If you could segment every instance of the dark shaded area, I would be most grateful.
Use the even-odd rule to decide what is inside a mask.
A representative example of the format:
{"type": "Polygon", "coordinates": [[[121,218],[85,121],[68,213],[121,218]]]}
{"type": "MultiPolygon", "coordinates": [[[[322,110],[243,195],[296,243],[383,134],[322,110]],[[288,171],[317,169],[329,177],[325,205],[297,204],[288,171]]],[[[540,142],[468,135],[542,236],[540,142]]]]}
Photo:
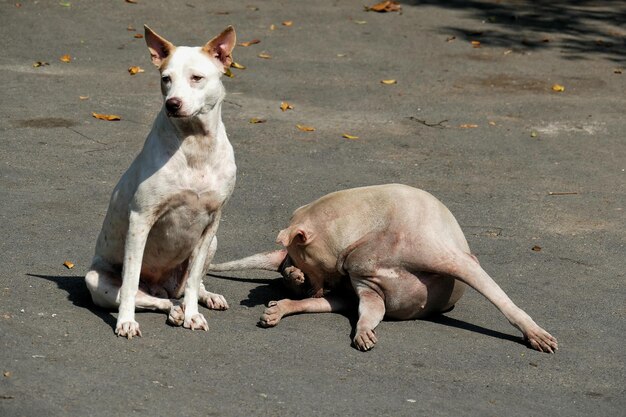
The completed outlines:
{"type": "Polygon", "coordinates": [[[479,1],[451,0],[447,1],[429,0],[404,0],[404,4],[417,7],[426,5],[463,11],[477,20],[475,27],[442,27],[441,32],[448,35],[454,35],[459,39],[480,41],[483,47],[494,46],[508,48],[519,51],[552,49],[563,54],[565,59],[589,59],[599,57],[621,63],[626,62],[626,31],[623,26],[626,21],[626,1],[562,0],[553,1],[503,0],[479,1]]]}
{"type": "Polygon", "coordinates": [[[511,335],[494,330],[488,329],[478,325],[473,324],[443,315],[437,315],[423,320],[439,324],[457,328],[474,332],[484,335],[504,340],[510,341],[530,347],[522,337],[511,335]]]}
{"type": "Polygon", "coordinates": [[[72,302],[75,306],[89,310],[95,315],[101,319],[114,330],[117,322],[116,318],[112,315],[110,311],[97,307],[92,301],[91,296],[84,282],[84,276],[55,276],[34,274],[28,273],[27,276],[46,280],[55,283],[58,288],[68,293],[68,300],[72,302]]]}

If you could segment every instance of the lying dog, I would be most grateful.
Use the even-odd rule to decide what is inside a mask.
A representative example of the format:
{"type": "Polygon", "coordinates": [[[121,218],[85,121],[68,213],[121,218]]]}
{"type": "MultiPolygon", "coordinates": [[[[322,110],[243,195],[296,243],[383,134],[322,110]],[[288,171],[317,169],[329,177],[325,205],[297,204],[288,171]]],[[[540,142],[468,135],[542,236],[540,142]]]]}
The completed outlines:
{"type": "Polygon", "coordinates": [[[115,187],[96,247],[92,264],[85,280],[95,304],[107,308],[119,308],[115,334],[129,338],[142,335],[135,317],[135,309],[161,310],[169,313],[168,322],[188,328],[208,330],[207,321],[198,310],[198,300],[211,309],[227,309],[228,305],[222,296],[206,291],[201,281],[215,252],[217,243],[215,236],[220,220],[222,209],[234,189],[236,170],[233,151],[221,119],[221,107],[225,94],[220,78],[232,62],[231,53],[236,41],[235,31],[231,26],[202,47],[177,47],[145,26],[145,37],[152,61],[160,70],[164,105],[157,117],[141,151],[115,187]],[[184,303],[177,301],[184,293],[184,303]]]}
{"type": "Polygon", "coordinates": [[[458,223],[448,209],[429,193],[405,185],[389,184],[334,192],[296,210],[288,227],[278,233],[277,241],[288,249],[255,255],[236,261],[209,266],[211,271],[264,269],[282,272],[289,286],[303,288],[311,297],[300,300],[285,299],[270,302],[260,320],[260,326],[274,327],[283,316],[298,313],[334,312],[346,307],[346,300],[327,291],[348,280],[359,299],[358,312],[359,316],[353,341],[356,348],[363,351],[371,349],[377,341],[374,330],[385,315],[400,320],[420,318],[451,309],[465,291],[465,283],[478,291],[496,306],[514,327],[519,329],[534,349],[552,353],[557,349],[557,340],[534,322],[529,315],[515,305],[505,293],[481,267],[470,249],[458,223]]]}

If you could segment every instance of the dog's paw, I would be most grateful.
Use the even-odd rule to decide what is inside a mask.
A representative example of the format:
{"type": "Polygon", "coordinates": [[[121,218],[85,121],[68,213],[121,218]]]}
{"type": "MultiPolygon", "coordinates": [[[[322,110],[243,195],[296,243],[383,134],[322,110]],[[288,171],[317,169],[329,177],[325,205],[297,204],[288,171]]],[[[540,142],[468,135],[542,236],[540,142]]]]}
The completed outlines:
{"type": "Polygon", "coordinates": [[[142,335],[140,330],[139,325],[136,321],[132,320],[133,321],[128,321],[116,324],[115,334],[120,337],[125,337],[131,340],[135,336],[141,337],[142,335]]]}
{"type": "Polygon", "coordinates": [[[276,326],[281,319],[285,313],[281,301],[270,301],[267,307],[264,311],[258,322],[259,326],[267,328],[276,326]]]}
{"type": "Polygon", "coordinates": [[[198,313],[188,318],[186,317],[183,323],[183,327],[193,330],[201,330],[208,331],[209,329],[208,322],[202,314],[198,313]]]}
{"type": "Polygon", "coordinates": [[[205,305],[208,309],[217,310],[226,310],[229,308],[228,304],[226,300],[223,296],[219,294],[213,293],[207,291],[200,296],[200,302],[205,305]]]}
{"type": "Polygon", "coordinates": [[[177,326],[179,326],[183,325],[184,321],[184,309],[182,305],[173,305],[170,310],[168,316],[167,322],[172,325],[177,326]]]}
{"type": "Polygon", "coordinates": [[[354,347],[361,351],[367,351],[372,349],[377,342],[377,338],[374,330],[370,329],[365,329],[361,330],[357,330],[356,334],[353,340],[354,347]]]}
{"type": "Polygon", "coordinates": [[[288,266],[290,267],[285,268],[283,272],[284,278],[298,285],[304,284],[305,280],[305,276],[303,272],[298,268],[294,266],[288,266]]]}
{"type": "Polygon", "coordinates": [[[542,328],[538,326],[534,326],[524,332],[524,337],[529,344],[532,348],[541,352],[554,353],[558,348],[558,343],[556,339],[552,335],[542,328]]]}

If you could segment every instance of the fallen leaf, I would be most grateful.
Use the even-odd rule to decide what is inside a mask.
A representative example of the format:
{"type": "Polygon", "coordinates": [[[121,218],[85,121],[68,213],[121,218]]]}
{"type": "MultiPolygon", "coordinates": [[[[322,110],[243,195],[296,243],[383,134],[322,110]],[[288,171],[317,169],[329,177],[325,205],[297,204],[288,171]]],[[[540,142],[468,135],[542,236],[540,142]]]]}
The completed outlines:
{"type": "Polygon", "coordinates": [[[60,3],[59,1],[59,5],[63,6],[64,7],[71,7],[71,3],[69,2],[65,2],[61,1],[60,3]]]}
{"type": "Polygon", "coordinates": [[[536,131],[532,131],[530,135],[530,136],[534,138],[535,137],[537,137],[537,133],[536,131]]]}
{"type": "Polygon", "coordinates": [[[39,67],[44,66],[48,66],[49,64],[48,62],[40,61],[36,61],[38,62],[34,62],[32,66],[36,68],[39,67]]]}
{"type": "Polygon", "coordinates": [[[284,26],[291,27],[293,25],[293,21],[283,21],[282,24],[284,26]]]}
{"type": "Polygon", "coordinates": [[[511,49],[504,51],[503,53],[504,55],[508,55],[512,53],[513,51],[514,50],[509,50],[511,49]]]}
{"type": "Polygon", "coordinates": [[[251,6],[247,6],[247,9],[254,11],[259,11],[260,9],[259,7],[250,5],[251,6]]]}
{"type": "Polygon", "coordinates": [[[462,128],[476,128],[479,126],[476,124],[463,124],[458,127],[462,128]]]}
{"type": "Polygon", "coordinates": [[[447,38],[446,37],[446,42],[451,42],[455,40],[456,40],[456,36],[451,36],[447,38]]]}
{"type": "Polygon", "coordinates": [[[231,64],[231,67],[242,70],[246,68],[245,66],[233,61],[231,64]]]}
{"type": "Polygon", "coordinates": [[[357,136],[352,135],[345,133],[341,136],[346,139],[355,140],[360,138],[357,136]]]}
{"type": "Polygon", "coordinates": [[[70,63],[72,58],[71,57],[69,54],[65,54],[59,58],[59,60],[66,63],[70,63]]]}
{"type": "Polygon", "coordinates": [[[401,10],[401,6],[398,2],[391,0],[386,0],[368,7],[364,6],[366,11],[372,11],[381,13],[388,12],[396,12],[401,10]]]}
{"type": "Polygon", "coordinates": [[[552,87],[552,90],[556,92],[563,92],[565,89],[566,88],[562,85],[558,84],[554,84],[552,87]]]}
{"type": "Polygon", "coordinates": [[[256,124],[265,123],[266,121],[265,119],[255,118],[251,118],[249,121],[249,123],[256,124]]]}
{"type": "Polygon", "coordinates": [[[315,128],[310,126],[297,124],[296,127],[300,130],[306,132],[316,131],[315,130],[315,128]]]}
{"type": "Polygon", "coordinates": [[[623,70],[619,68],[617,68],[612,71],[616,74],[622,74],[622,72],[623,70]]]}
{"type": "Polygon", "coordinates": [[[117,115],[105,114],[101,114],[93,112],[92,111],[92,116],[97,119],[101,120],[110,121],[117,121],[121,120],[121,117],[117,115]]]}
{"type": "Polygon", "coordinates": [[[367,23],[367,21],[363,20],[355,20],[354,23],[357,24],[362,25],[367,23]]]}
{"type": "Polygon", "coordinates": [[[143,69],[138,66],[132,66],[128,68],[128,72],[129,72],[131,76],[134,75],[138,74],[136,73],[141,73],[145,72],[144,69],[143,69]]]}
{"type": "Polygon", "coordinates": [[[246,47],[256,44],[260,43],[261,41],[258,39],[253,39],[253,40],[245,42],[238,43],[239,46],[246,47]]]}
{"type": "Polygon", "coordinates": [[[233,73],[230,70],[230,68],[226,68],[224,72],[224,75],[230,78],[234,78],[235,77],[233,73]]]}
{"type": "Polygon", "coordinates": [[[260,58],[265,59],[271,59],[272,57],[272,56],[266,53],[261,53],[257,56],[260,58]]]}
{"type": "Polygon", "coordinates": [[[492,121],[490,121],[487,123],[491,126],[496,126],[496,122],[492,121]]]}
{"type": "Polygon", "coordinates": [[[63,264],[66,268],[71,269],[74,267],[74,263],[73,263],[70,261],[65,261],[63,264]]]}
{"type": "Polygon", "coordinates": [[[276,26],[275,24],[271,24],[270,26],[270,30],[272,31],[276,30],[276,26]]]}
{"type": "Polygon", "coordinates": [[[285,101],[281,102],[280,108],[284,113],[284,111],[293,109],[293,106],[287,102],[283,102],[285,101]]]}
{"type": "Polygon", "coordinates": [[[85,100],[89,99],[89,96],[79,96],[80,101],[81,100],[85,100]]]}
{"type": "Polygon", "coordinates": [[[142,39],[144,36],[141,34],[138,33],[134,35],[134,38],[138,39],[142,39]]]}
{"type": "Polygon", "coordinates": [[[125,0],[127,3],[136,4],[138,3],[137,0],[125,0]]]}
{"type": "Polygon", "coordinates": [[[133,25],[128,25],[127,27],[127,31],[136,31],[135,27],[131,26],[133,25]]]}
{"type": "Polygon", "coordinates": [[[8,378],[12,376],[12,372],[10,371],[4,371],[3,374],[4,377],[8,378]]]}
{"type": "Polygon", "coordinates": [[[387,85],[397,84],[397,80],[393,79],[387,79],[385,80],[381,80],[380,82],[387,85]]]}
{"type": "Polygon", "coordinates": [[[540,246],[536,245],[532,247],[531,250],[537,252],[541,251],[543,249],[540,246]]]}
{"type": "Polygon", "coordinates": [[[473,48],[480,48],[481,46],[481,42],[479,41],[474,41],[476,40],[472,41],[471,40],[471,44],[473,48]]]}

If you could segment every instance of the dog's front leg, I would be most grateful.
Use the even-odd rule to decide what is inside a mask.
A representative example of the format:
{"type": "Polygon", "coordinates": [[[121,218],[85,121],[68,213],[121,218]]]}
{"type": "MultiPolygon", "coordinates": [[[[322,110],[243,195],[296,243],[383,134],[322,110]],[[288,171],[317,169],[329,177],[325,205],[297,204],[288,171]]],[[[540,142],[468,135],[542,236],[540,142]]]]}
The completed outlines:
{"type": "Polygon", "coordinates": [[[152,225],[148,222],[146,216],[131,209],[129,217],[129,224],[125,243],[124,254],[124,259],[122,271],[122,283],[119,295],[119,312],[115,332],[119,336],[126,337],[130,339],[134,336],[141,336],[139,325],[134,319],[135,313],[135,298],[138,291],[143,255],[150,229],[152,225]]]}
{"type": "Polygon", "coordinates": [[[193,250],[190,260],[188,280],[187,280],[184,293],[184,316],[183,327],[193,330],[203,330],[208,331],[208,324],[204,316],[198,310],[198,302],[200,287],[202,282],[202,278],[205,273],[210,260],[206,260],[208,255],[218,227],[221,213],[217,212],[215,216],[215,220],[205,231],[197,246],[193,250]]]}

